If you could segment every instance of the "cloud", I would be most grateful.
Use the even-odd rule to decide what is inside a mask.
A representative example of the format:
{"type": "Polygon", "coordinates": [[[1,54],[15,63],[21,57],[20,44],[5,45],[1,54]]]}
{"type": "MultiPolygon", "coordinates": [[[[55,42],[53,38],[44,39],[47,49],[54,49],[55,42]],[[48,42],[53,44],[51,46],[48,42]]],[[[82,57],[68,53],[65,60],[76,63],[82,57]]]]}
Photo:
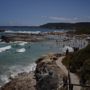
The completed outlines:
{"type": "Polygon", "coordinates": [[[65,21],[68,20],[72,20],[69,18],[59,17],[55,17],[51,16],[50,18],[49,16],[49,19],[54,20],[61,20],[65,21]]]}
{"type": "Polygon", "coordinates": [[[70,18],[57,16],[41,16],[41,18],[42,18],[55,21],[66,22],[85,22],[90,21],[90,16],[84,17],[76,17],[70,18]]]}
{"type": "Polygon", "coordinates": [[[61,21],[75,21],[79,19],[78,17],[70,18],[63,17],[55,16],[41,16],[41,18],[45,18],[50,20],[61,21]]]}

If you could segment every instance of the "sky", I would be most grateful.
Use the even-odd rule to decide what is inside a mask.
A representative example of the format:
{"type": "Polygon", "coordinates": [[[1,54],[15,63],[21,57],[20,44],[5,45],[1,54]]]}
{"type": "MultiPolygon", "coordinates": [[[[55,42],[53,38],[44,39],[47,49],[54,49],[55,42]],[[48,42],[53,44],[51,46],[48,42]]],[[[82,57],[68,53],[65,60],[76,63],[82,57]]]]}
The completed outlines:
{"type": "Polygon", "coordinates": [[[0,0],[0,26],[24,26],[22,25],[27,26],[36,26],[50,22],[73,22],[71,23],[80,22],[90,22],[90,0],[0,0]]]}

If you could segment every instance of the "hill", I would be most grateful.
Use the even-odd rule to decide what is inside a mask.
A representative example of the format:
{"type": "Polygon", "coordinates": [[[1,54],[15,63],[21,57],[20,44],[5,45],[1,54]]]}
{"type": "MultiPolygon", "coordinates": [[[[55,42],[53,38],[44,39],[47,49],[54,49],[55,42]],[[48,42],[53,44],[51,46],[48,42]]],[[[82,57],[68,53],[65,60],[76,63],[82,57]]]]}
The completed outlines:
{"type": "Polygon", "coordinates": [[[49,23],[42,25],[40,25],[41,28],[45,28],[54,29],[67,29],[65,30],[69,29],[74,30],[76,31],[73,33],[78,34],[90,34],[90,22],[80,22],[76,23],[49,23]]]}
{"type": "Polygon", "coordinates": [[[81,84],[89,84],[90,86],[90,45],[87,46],[87,47],[72,54],[66,56],[63,61],[63,62],[65,66],[66,64],[67,68],[70,63],[70,68],[71,72],[76,73],[79,75],[81,84]]]}

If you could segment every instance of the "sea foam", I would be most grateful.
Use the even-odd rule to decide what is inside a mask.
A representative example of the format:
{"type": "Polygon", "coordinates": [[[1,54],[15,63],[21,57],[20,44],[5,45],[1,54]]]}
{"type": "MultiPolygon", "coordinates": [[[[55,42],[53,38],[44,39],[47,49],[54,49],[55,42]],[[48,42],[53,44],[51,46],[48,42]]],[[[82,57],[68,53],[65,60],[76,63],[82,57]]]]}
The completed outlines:
{"type": "Polygon", "coordinates": [[[0,52],[1,52],[11,49],[11,45],[3,47],[0,47],[0,52]]]}
{"type": "Polygon", "coordinates": [[[26,51],[26,49],[24,48],[20,48],[22,49],[17,49],[16,52],[20,52],[21,53],[26,51]]]}
{"type": "Polygon", "coordinates": [[[20,42],[19,45],[21,46],[23,46],[28,43],[26,42],[20,42]]]}
{"type": "Polygon", "coordinates": [[[10,81],[7,75],[0,75],[0,77],[3,83],[8,83],[10,81]]]}
{"type": "Polygon", "coordinates": [[[36,64],[34,63],[32,63],[26,66],[21,65],[11,66],[9,69],[9,70],[15,77],[18,73],[27,72],[28,73],[35,70],[36,66],[36,64]]]}
{"type": "Polygon", "coordinates": [[[8,30],[4,32],[9,33],[25,33],[34,34],[38,34],[42,32],[38,31],[14,31],[8,30]]]}
{"type": "Polygon", "coordinates": [[[16,78],[14,77],[19,76],[17,75],[24,72],[29,73],[33,71],[35,71],[36,67],[36,64],[34,63],[32,63],[26,66],[20,65],[18,65],[8,67],[7,75],[6,73],[1,75],[0,74],[0,79],[2,82],[1,84],[0,82],[0,86],[2,86],[6,83],[10,82],[10,78],[16,78]]]}

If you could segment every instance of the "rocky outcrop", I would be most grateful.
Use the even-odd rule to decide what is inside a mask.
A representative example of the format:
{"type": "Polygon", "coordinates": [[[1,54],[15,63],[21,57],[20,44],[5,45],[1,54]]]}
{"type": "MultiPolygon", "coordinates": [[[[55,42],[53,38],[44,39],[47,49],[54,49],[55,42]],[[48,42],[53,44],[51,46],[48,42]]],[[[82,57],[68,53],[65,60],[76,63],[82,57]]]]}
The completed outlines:
{"type": "Polygon", "coordinates": [[[13,41],[12,42],[16,41],[20,41],[33,42],[42,41],[46,39],[44,36],[45,35],[37,34],[33,34],[23,33],[25,34],[19,33],[14,33],[16,34],[12,33],[8,34],[10,33],[7,34],[2,36],[1,35],[1,40],[7,42],[13,41]]]}
{"type": "Polygon", "coordinates": [[[36,65],[37,64],[35,72],[31,73],[22,73],[17,75],[19,76],[16,76],[16,77],[12,79],[13,78],[9,78],[12,80],[10,82],[3,86],[0,90],[2,90],[68,90],[64,88],[64,89],[63,88],[64,84],[63,83],[64,77],[66,77],[62,70],[61,71],[60,67],[57,66],[56,61],[61,55],[62,54],[48,54],[50,55],[43,56],[36,61],[36,65]]]}
{"type": "Polygon", "coordinates": [[[0,90],[36,90],[35,85],[36,85],[36,81],[34,75],[34,73],[21,73],[13,79],[8,83],[1,88],[0,90]]]}
{"type": "Polygon", "coordinates": [[[37,65],[35,73],[37,83],[36,88],[37,86],[37,90],[61,90],[61,89],[63,85],[63,78],[66,77],[63,72],[61,69],[60,71],[60,69],[57,65],[55,61],[56,61],[59,55],[58,54],[56,55],[50,55],[46,57],[46,56],[39,59],[38,60],[36,63],[37,63],[37,65]]]}

